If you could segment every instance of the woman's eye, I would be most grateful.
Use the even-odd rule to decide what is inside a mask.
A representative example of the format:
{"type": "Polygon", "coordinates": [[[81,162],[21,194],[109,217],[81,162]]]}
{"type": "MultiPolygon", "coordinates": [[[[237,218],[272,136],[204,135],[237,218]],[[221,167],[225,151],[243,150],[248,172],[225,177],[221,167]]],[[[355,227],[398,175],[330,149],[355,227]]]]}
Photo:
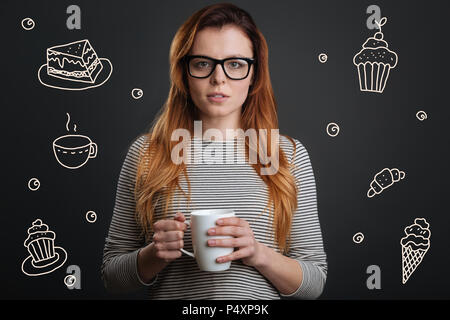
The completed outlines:
{"type": "Polygon", "coordinates": [[[229,64],[230,67],[235,69],[238,68],[242,67],[242,64],[238,62],[234,61],[230,62],[229,62],[228,66],[229,64]]]}
{"type": "Polygon", "coordinates": [[[198,62],[197,61],[196,66],[200,68],[205,68],[209,66],[209,63],[205,61],[201,61],[203,62],[198,62]]]}

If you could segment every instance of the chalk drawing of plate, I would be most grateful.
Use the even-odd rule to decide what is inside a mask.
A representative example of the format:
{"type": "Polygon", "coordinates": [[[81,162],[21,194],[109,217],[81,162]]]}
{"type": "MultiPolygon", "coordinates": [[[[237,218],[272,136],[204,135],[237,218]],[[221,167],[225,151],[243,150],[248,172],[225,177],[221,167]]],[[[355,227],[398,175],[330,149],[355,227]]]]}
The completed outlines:
{"type": "Polygon", "coordinates": [[[67,258],[67,252],[63,248],[59,247],[54,247],[55,255],[55,259],[50,263],[46,265],[42,266],[38,266],[33,263],[32,256],[28,256],[22,263],[22,269],[23,273],[29,276],[37,276],[50,273],[59,268],[66,262],[67,258]]]}
{"type": "Polygon", "coordinates": [[[47,70],[47,63],[41,66],[38,72],[38,77],[40,82],[44,85],[48,87],[65,90],[83,90],[100,86],[104,84],[108,80],[112,73],[113,69],[112,65],[109,59],[105,58],[99,58],[103,65],[103,69],[97,77],[94,83],[89,83],[72,81],[68,81],[63,79],[48,75],[47,70]]]}

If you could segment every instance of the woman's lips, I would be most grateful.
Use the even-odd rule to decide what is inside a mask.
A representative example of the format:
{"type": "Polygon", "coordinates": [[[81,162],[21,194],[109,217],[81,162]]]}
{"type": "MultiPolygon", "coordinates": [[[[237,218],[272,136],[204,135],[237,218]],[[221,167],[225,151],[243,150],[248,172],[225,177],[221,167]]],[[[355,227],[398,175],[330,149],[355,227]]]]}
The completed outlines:
{"type": "Polygon", "coordinates": [[[227,100],[230,97],[226,96],[221,97],[215,96],[207,96],[207,99],[211,102],[216,102],[221,103],[227,100]]]}

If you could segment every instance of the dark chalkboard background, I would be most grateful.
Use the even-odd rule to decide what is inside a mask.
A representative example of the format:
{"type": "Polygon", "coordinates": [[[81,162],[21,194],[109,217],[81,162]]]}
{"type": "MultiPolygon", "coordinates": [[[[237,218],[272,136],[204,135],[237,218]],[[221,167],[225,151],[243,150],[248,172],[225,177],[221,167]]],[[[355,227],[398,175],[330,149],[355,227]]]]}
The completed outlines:
{"type": "MultiPolygon", "coordinates": [[[[449,147],[448,76],[444,71],[448,30],[444,17],[444,1],[309,1],[233,1],[253,16],[269,45],[271,76],[278,104],[280,132],[297,138],[304,144],[310,155],[317,183],[319,214],[328,260],[328,277],[322,299],[364,299],[449,298],[450,281],[446,271],[449,265],[450,224],[449,209],[443,204],[448,192],[449,147]],[[366,27],[366,7],[376,3],[388,21],[383,27],[384,38],[398,55],[398,65],[392,70],[383,93],[361,92],[352,59],[366,39],[376,32],[366,27]],[[420,265],[406,284],[402,284],[400,239],[406,226],[412,224],[416,217],[424,217],[431,225],[431,247],[420,265]],[[371,199],[366,194],[373,176],[385,167],[402,169],[407,177],[371,199]],[[368,290],[366,268],[377,264],[381,271],[381,289],[368,290]],[[335,121],[341,129],[336,138],[326,134],[326,126],[335,121]],[[360,231],[366,237],[361,244],[353,243],[352,236],[360,231]],[[425,111],[429,118],[420,122],[415,116],[419,110],[425,111]],[[319,63],[318,56],[321,52],[328,55],[327,63],[319,63]]],[[[114,297],[106,292],[99,277],[103,247],[113,209],[118,175],[130,142],[147,128],[167,97],[169,86],[168,49],[176,30],[192,13],[213,1],[80,1],[16,1],[1,3],[2,65],[2,174],[3,190],[0,226],[2,288],[0,298],[49,298],[80,299],[141,298],[141,293],[114,297]],[[37,71],[46,61],[46,48],[88,38],[99,56],[110,59],[114,69],[110,79],[102,86],[82,91],[64,91],[43,86],[38,80],[37,71]],[[36,218],[42,219],[57,235],[55,244],[66,249],[68,256],[66,263],[54,272],[37,277],[26,276],[21,270],[22,261],[29,255],[23,243],[27,236],[27,229],[36,218]],[[89,136],[98,146],[98,155],[81,168],[72,171],[58,164],[52,151],[52,140],[66,133],[67,112],[71,117],[71,126],[77,124],[77,133],[89,136]],[[81,290],[69,290],[63,282],[69,265],[78,265],[81,270],[81,290]],[[81,9],[81,30],[70,30],[66,27],[67,7],[76,3],[81,9]],[[22,28],[21,20],[27,17],[35,21],[34,29],[27,31],[22,28]],[[40,180],[40,189],[30,192],[28,181],[35,177],[40,180]],[[97,213],[97,222],[90,224],[84,215],[91,210],[97,213]],[[130,95],[133,88],[143,89],[144,96],[137,100],[130,95]]]]}

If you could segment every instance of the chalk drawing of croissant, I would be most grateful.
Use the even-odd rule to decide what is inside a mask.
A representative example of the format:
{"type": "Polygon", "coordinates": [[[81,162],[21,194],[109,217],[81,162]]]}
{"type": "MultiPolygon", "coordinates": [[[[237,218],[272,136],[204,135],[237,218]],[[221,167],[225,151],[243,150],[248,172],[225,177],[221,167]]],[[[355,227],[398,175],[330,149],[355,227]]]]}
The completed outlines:
{"type": "Polygon", "coordinates": [[[374,178],[370,184],[370,188],[367,193],[367,196],[370,198],[376,195],[376,194],[380,194],[383,190],[391,186],[395,182],[397,182],[405,178],[405,172],[402,171],[396,168],[391,169],[385,168],[375,175],[374,178]]]}

